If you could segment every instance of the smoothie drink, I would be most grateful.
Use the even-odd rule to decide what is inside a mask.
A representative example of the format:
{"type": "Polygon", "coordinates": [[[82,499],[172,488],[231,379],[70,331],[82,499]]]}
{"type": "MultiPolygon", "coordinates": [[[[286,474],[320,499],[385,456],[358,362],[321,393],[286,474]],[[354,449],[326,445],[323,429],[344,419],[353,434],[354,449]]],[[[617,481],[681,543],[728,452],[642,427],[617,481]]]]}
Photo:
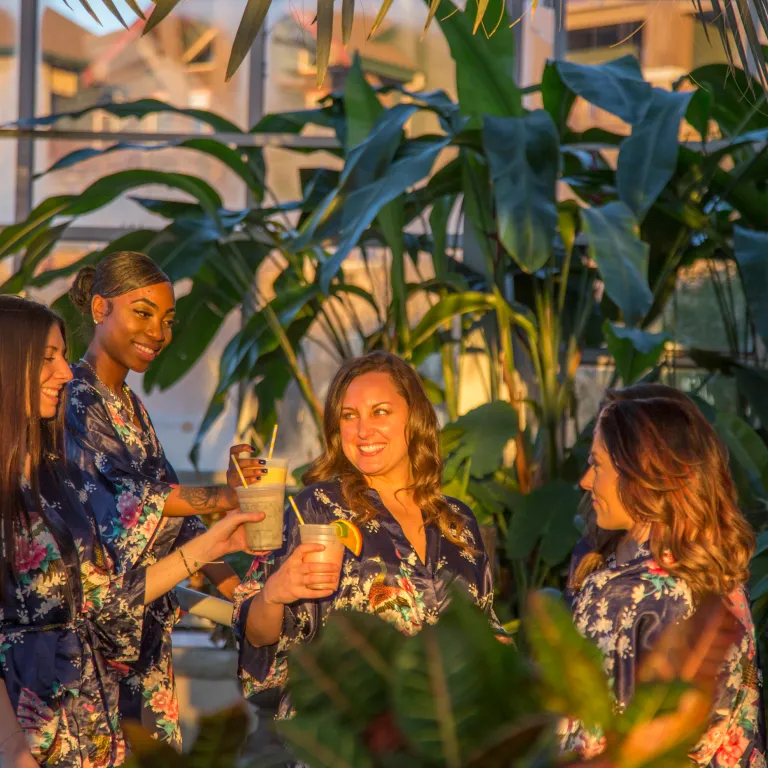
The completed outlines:
{"type": "Polygon", "coordinates": [[[247,512],[262,512],[266,517],[258,523],[244,523],[248,549],[260,551],[270,551],[282,548],[283,537],[285,493],[288,459],[265,459],[268,471],[261,481],[245,487],[239,486],[236,490],[240,510],[247,512]]]}

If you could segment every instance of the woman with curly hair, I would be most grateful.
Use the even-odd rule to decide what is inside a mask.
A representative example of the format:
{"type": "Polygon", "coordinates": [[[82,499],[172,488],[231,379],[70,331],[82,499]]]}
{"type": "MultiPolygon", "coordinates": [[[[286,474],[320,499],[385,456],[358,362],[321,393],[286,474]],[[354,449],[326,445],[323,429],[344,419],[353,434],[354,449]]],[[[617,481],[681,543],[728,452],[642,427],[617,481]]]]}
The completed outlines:
{"type": "MultiPolygon", "coordinates": [[[[737,504],[726,452],[713,428],[692,401],[676,390],[657,384],[620,391],[609,391],[598,416],[588,468],[580,484],[590,497],[596,536],[592,538],[592,550],[577,555],[571,569],[570,586],[574,619],[579,630],[599,646],[619,712],[624,710],[634,695],[637,669],[665,629],[689,617],[703,595],[719,594],[745,629],[741,641],[726,657],[708,730],[689,755],[700,766],[765,766],[765,736],[762,707],[762,687],[753,626],[745,586],[755,539],[737,504]]],[[[602,735],[571,721],[562,727],[562,745],[589,758],[603,749],[602,735]]]]}
{"type": "MultiPolygon", "coordinates": [[[[299,543],[299,527],[294,513],[288,510],[284,548],[265,560],[256,560],[236,595],[236,630],[240,646],[240,675],[246,696],[284,685],[287,674],[286,652],[293,645],[313,639],[332,610],[347,609],[376,614],[410,636],[436,621],[449,602],[449,588],[456,582],[463,584],[501,635],[493,609],[492,571],[473,512],[459,501],[442,495],[437,416],[414,369],[391,353],[375,352],[343,364],[331,384],[324,411],[324,450],[303,478],[306,487],[295,499],[305,523],[330,523],[338,519],[351,521],[360,528],[363,549],[358,557],[346,550],[339,584],[339,565],[306,562],[305,557],[320,547],[299,543]]],[[[278,716],[288,715],[291,707],[283,694],[278,716]]]]}

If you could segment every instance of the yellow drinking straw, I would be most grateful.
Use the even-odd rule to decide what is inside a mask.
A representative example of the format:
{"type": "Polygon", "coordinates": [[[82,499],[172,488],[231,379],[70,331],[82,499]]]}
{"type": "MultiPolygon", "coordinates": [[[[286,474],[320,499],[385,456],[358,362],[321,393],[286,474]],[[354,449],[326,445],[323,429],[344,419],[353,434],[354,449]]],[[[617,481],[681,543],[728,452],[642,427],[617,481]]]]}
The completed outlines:
{"type": "Polygon", "coordinates": [[[305,523],[292,496],[289,495],[289,501],[301,525],[304,525],[305,523]]]}
{"type": "Polygon", "coordinates": [[[232,457],[234,465],[242,482],[244,487],[248,488],[248,484],[243,474],[240,466],[236,456],[233,455],[232,457]]]}
{"type": "Polygon", "coordinates": [[[278,428],[278,424],[275,424],[272,435],[271,442],[268,455],[268,459],[272,458],[275,445],[278,428]]]}

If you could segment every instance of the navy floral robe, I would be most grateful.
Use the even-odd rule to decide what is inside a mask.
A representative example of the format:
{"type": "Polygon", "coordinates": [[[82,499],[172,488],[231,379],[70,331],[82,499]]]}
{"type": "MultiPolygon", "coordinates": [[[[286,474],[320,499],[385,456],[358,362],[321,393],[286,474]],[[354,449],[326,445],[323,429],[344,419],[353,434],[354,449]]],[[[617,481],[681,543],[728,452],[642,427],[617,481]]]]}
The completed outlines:
{"type": "Polygon", "coordinates": [[[0,609],[0,673],[32,754],[40,765],[62,768],[105,768],[122,764],[126,752],[118,717],[119,682],[140,652],[139,641],[144,612],[145,571],[135,570],[116,576],[113,559],[101,540],[88,503],[97,488],[75,468],[65,477],[54,462],[43,466],[40,476],[40,500],[35,499],[28,485],[22,481],[22,494],[29,519],[29,533],[18,535],[15,542],[15,575],[9,572],[0,609]]]}
{"type": "MultiPolygon", "coordinates": [[[[137,396],[133,394],[134,406],[142,428],[130,422],[125,405],[84,366],[74,368],[75,378],[69,383],[66,417],[67,456],[95,479],[97,490],[93,505],[104,540],[117,552],[119,572],[153,564],[206,530],[198,517],[176,518],[162,517],[166,498],[176,486],[177,478],[162,449],[146,410],[137,396]]],[[[123,717],[139,721],[160,739],[180,749],[179,714],[172,663],[171,631],[180,617],[176,594],[172,591],[147,607],[139,658],[122,684],[120,710],[123,717]]]]}
{"type": "MultiPolygon", "coordinates": [[[[581,634],[593,640],[603,654],[605,671],[615,695],[617,711],[623,711],[634,694],[636,671],[642,659],[668,627],[690,616],[695,607],[689,586],[655,561],[646,542],[624,563],[618,564],[614,555],[607,560],[607,567],[589,575],[579,591],[571,596],[574,621],[581,634]]],[[[695,764],[715,768],[739,766],[757,768],[765,766],[765,735],[762,698],[762,675],[758,665],[755,632],[745,588],[739,587],[727,598],[727,605],[746,630],[740,645],[731,649],[721,676],[709,728],[689,756],[695,764]]],[[[561,746],[566,751],[577,750],[586,760],[601,753],[606,744],[600,729],[587,730],[577,721],[565,721],[561,728],[561,746]]],[[[575,551],[570,572],[590,548],[581,541],[575,551]]]]}
{"type": "MultiPolygon", "coordinates": [[[[450,600],[450,588],[457,582],[464,586],[498,633],[504,635],[493,610],[493,583],[492,568],[485,550],[477,522],[469,507],[450,497],[446,501],[467,520],[464,538],[473,551],[465,551],[453,544],[433,525],[426,525],[426,562],[422,563],[399,524],[382,503],[377,493],[371,489],[371,498],[380,511],[379,516],[360,526],[363,544],[360,557],[345,549],[340,586],[334,595],[319,600],[299,601],[285,607],[284,621],[279,642],[273,646],[254,648],[244,635],[247,611],[254,596],[299,543],[298,523],[294,512],[287,507],[283,549],[263,559],[255,559],[242,584],[236,589],[234,625],[239,647],[239,674],[246,697],[271,688],[284,688],[287,677],[287,651],[297,643],[311,641],[317,634],[330,613],[337,610],[354,610],[378,615],[407,635],[415,635],[426,625],[435,624],[450,600]]],[[[324,482],[310,486],[297,495],[295,500],[306,523],[329,523],[337,519],[354,520],[353,513],[342,504],[340,483],[324,482]]],[[[288,717],[291,712],[287,694],[283,693],[277,717],[288,717]]]]}

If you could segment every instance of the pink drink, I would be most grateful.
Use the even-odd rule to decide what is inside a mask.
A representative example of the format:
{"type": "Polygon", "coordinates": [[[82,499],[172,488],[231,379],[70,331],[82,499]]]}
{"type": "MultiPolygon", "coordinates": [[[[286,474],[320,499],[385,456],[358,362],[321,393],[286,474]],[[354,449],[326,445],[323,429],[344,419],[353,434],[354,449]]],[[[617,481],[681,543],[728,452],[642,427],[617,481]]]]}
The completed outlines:
{"type": "Polygon", "coordinates": [[[320,590],[338,588],[345,547],[338,537],[335,527],[327,524],[307,524],[299,526],[301,544],[318,544],[326,547],[322,551],[310,553],[303,558],[305,562],[332,563],[339,568],[335,577],[331,576],[328,585],[316,585],[312,588],[320,590]]]}

